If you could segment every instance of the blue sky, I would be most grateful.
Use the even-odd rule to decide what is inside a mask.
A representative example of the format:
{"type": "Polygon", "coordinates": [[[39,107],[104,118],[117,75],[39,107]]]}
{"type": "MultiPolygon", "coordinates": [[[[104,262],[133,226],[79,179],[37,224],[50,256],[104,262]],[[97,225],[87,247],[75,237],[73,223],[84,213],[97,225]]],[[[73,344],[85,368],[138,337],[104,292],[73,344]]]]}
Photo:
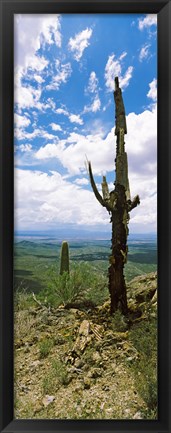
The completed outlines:
{"type": "Polygon", "coordinates": [[[102,175],[106,175],[110,190],[112,190],[115,177],[115,165],[116,139],[114,135],[115,111],[113,95],[114,85],[114,77],[118,75],[123,94],[126,112],[128,133],[125,138],[131,195],[140,194],[141,204],[132,212],[129,225],[131,233],[156,232],[157,182],[157,15],[106,14],[16,15],[14,21],[15,66],[14,75],[14,116],[15,178],[15,230],[44,231],[60,229],[72,229],[96,231],[110,231],[109,216],[97,201],[91,189],[85,162],[87,158],[91,161],[96,182],[101,192],[102,175]]]}

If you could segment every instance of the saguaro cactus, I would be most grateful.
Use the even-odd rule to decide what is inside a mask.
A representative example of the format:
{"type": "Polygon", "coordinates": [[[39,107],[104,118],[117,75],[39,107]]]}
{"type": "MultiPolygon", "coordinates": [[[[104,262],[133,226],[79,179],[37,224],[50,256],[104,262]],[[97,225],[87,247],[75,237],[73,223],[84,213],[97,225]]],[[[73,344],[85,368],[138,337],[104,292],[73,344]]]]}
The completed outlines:
{"type": "Polygon", "coordinates": [[[62,244],[61,248],[61,252],[60,269],[60,275],[61,275],[65,272],[69,273],[69,250],[68,243],[67,241],[63,241],[62,244]]]}
{"type": "Polygon", "coordinates": [[[140,200],[138,195],[131,201],[128,176],[128,169],[127,154],[125,151],[124,135],[127,134],[127,130],[125,112],[121,89],[119,87],[119,81],[117,76],[115,79],[115,86],[114,97],[116,109],[115,111],[116,125],[115,129],[116,141],[116,157],[115,161],[116,165],[116,176],[114,184],[114,189],[110,193],[105,175],[103,176],[102,187],[102,196],[98,191],[94,180],[90,161],[88,163],[88,167],[91,185],[95,195],[100,204],[105,207],[111,216],[112,230],[111,248],[112,252],[109,258],[109,289],[111,300],[111,315],[118,309],[125,315],[127,312],[127,300],[126,287],[124,275],[124,266],[127,260],[127,254],[128,250],[127,241],[128,232],[129,212],[139,204],[140,200]]]}

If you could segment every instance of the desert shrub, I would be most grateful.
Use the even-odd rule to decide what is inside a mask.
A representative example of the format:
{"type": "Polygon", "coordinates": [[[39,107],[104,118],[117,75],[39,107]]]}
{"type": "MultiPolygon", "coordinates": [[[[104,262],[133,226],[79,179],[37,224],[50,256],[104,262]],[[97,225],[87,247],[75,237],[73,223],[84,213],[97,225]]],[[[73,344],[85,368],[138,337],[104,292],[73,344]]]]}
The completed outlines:
{"type": "Polygon", "coordinates": [[[54,344],[53,340],[48,338],[44,338],[43,340],[39,342],[39,358],[45,358],[50,352],[54,344]]]}
{"type": "Polygon", "coordinates": [[[52,367],[54,370],[56,374],[56,376],[60,384],[64,385],[68,385],[70,381],[70,380],[66,366],[62,361],[58,360],[53,360],[52,363],[52,367]]]}
{"type": "Polygon", "coordinates": [[[56,268],[51,268],[49,275],[49,280],[46,289],[39,294],[39,298],[43,301],[45,298],[48,305],[55,307],[59,306],[61,304],[66,305],[69,303],[79,300],[89,300],[96,303],[101,302],[107,295],[107,284],[105,276],[101,274],[90,265],[84,262],[81,262],[77,264],[72,263],[70,274],[67,273],[69,272],[65,272],[61,275],[57,272],[56,268]]]}
{"type": "Polygon", "coordinates": [[[28,293],[26,289],[21,286],[17,288],[14,293],[14,311],[25,310],[26,310],[31,306],[32,306],[34,302],[31,294],[28,293]]]}
{"type": "Polygon", "coordinates": [[[66,386],[70,383],[70,378],[68,374],[67,369],[64,363],[58,359],[53,359],[51,363],[50,367],[46,375],[46,376],[43,377],[42,382],[42,390],[44,395],[49,394],[55,393],[58,388],[62,385],[66,386]]]}
{"type": "Polygon", "coordinates": [[[125,316],[122,314],[120,310],[117,310],[112,317],[111,322],[111,326],[113,331],[124,332],[126,331],[128,326],[126,320],[125,316]]]}

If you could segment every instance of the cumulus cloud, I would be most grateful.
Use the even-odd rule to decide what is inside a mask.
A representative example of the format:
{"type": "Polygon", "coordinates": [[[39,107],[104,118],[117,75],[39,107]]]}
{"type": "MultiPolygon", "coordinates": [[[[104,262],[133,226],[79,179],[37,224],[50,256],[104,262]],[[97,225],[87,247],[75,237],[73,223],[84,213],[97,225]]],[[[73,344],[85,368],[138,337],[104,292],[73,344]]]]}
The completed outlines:
{"type": "Polygon", "coordinates": [[[143,46],[140,51],[139,56],[139,61],[142,62],[144,60],[148,58],[150,53],[149,52],[150,45],[148,44],[147,44],[143,46]]]}
{"type": "MultiPolygon", "coordinates": [[[[58,157],[70,174],[79,174],[85,170],[84,166],[85,154],[86,154],[93,164],[95,174],[101,174],[104,169],[106,172],[113,171],[116,144],[116,140],[114,134],[114,128],[103,138],[99,133],[86,135],[72,132],[66,140],[60,140],[57,144],[52,143],[40,148],[36,154],[37,159],[42,159],[58,157]],[[113,159],[111,156],[113,153],[113,159]]],[[[128,134],[125,136],[126,146],[130,160],[130,168],[133,173],[137,172],[138,174],[142,172],[150,175],[150,163],[156,163],[156,151],[157,111],[155,108],[153,111],[147,110],[140,114],[130,113],[127,117],[128,134]]]]}
{"type": "MultiPolygon", "coordinates": [[[[141,199],[141,205],[131,213],[131,224],[133,224],[135,229],[140,230],[140,222],[143,221],[144,227],[148,226],[155,230],[156,214],[157,169],[157,109],[155,105],[152,110],[147,110],[139,114],[131,113],[127,116],[127,121],[128,133],[125,137],[125,146],[128,156],[128,162],[131,196],[139,194],[141,199]]],[[[102,176],[105,172],[107,176],[112,172],[114,178],[114,164],[116,144],[116,140],[114,134],[114,127],[104,138],[98,134],[85,136],[74,132],[70,134],[66,140],[60,140],[57,144],[49,143],[36,152],[35,157],[39,160],[44,160],[52,158],[56,158],[67,170],[70,176],[81,176],[85,179],[86,170],[85,167],[85,154],[91,161],[94,175],[102,176]]],[[[76,183],[81,187],[81,181],[77,177],[76,183]]]]}
{"type": "Polygon", "coordinates": [[[62,114],[68,116],[68,114],[69,114],[67,110],[63,108],[58,108],[56,111],[57,114],[62,114]]]}
{"type": "MultiPolygon", "coordinates": [[[[26,58],[25,65],[26,69],[30,69],[34,71],[41,72],[46,68],[49,62],[48,61],[44,56],[32,55],[34,56],[27,56],[26,58]]],[[[39,77],[39,81],[40,83],[40,79],[39,77]]]]}
{"type": "MultiPolygon", "coordinates": [[[[34,14],[30,15],[24,14],[20,15],[16,14],[14,20],[14,59],[15,63],[14,76],[15,87],[14,92],[14,99],[19,109],[28,108],[36,108],[42,110],[44,104],[40,103],[41,93],[41,85],[44,81],[43,73],[48,66],[50,64],[44,55],[39,55],[38,50],[46,44],[50,45],[55,44],[60,47],[61,46],[60,17],[57,15],[40,15],[34,14]],[[27,79],[34,79],[39,87],[36,88],[31,85],[23,84],[23,80],[26,76],[27,79]]],[[[65,77],[60,76],[60,80],[65,82],[65,77]]]]}
{"type": "Polygon", "coordinates": [[[83,123],[83,119],[81,119],[80,115],[70,114],[69,117],[70,122],[72,123],[76,123],[80,125],[84,124],[83,123]]]}
{"type": "Polygon", "coordinates": [[[62,130],[61,126],[55,123],[51,123],[50,125],[52,129],[52,130],[57,131],[62,131],[62,130]]]}
{"type": "Polygon", "coordinates": [[[78,62],[79,62],[83,54],[84,50],[88,47],[90,43],[89,41],[92,35],[92,29],[90,28],[86,28],[86,29],[76,34],[74,38],[71,37],[69,40],[68,45],[68,49],[73,53],[74,59],[78,62]]]}
{"type": "Polygon", "coordinates": [[[17,67],[15,71],[14,84],[14,103],[18,105],[18,109],[28,108],[32,108],[35,107],[40,109],[42,105],[40,102],[41,93],[41,89],[40,88],[36,89],[37,88],[27,85],[27,86],[22,85],[22,80],[24,76],[24,72],[22,68],[21,67],[17,67]]]}
{"type": "Polygon", "coordinates": [[[125,72],[124,75],[122,71],[123,67],[122,60],[125,58],[126,54],[124,51],[118,59],[116,58],[115,54],[110,55],[106,64],[105,69],[105,83],[108,90],[109,91],[113,91],[114,89],[114,79],[117,75],[119,77],[120,87],[121,87],[123,91],[129,84],[133,71],[133,66],[129,66],[125,72]]]}
{"type": "Polygon", "coordinates": [[[76,225],[84,225],[95,226],[108,224],[109,216],[95,199],[91,191],[84,189],[77,185],[65,180],[58,172],[44,173],[40,171],[33,171],[16,169],[15,174],[15,204],[16,202],[15,217],[16,225],[23,229],[28,227],[33,228],[44,229],[48,226],[49,227],[57,226],[57,224],[63,224],[72,223],[76,225]],[[26,196],[28,200],[24,200],[26,196]]]}
{"type": "Polygon", "coordinates": [[[14,59],[16,64],[23,67],[23,68],[28,67],[28,62],[31,67],[32,59],[36,58],[35,57],[35,53],[39,50],[41,46],[46,44],[50,45],[55,44],[59,47],[61,46],[60,16],[55,14],[39,14],[14,14],[14,33],[15,53],[14,59]]]}
{"type": "Polygon", "coordinates": [[[152,27],[150,26],[156,26],[157,24],[157,14],[147,14],[143,19],[139,19],[138,22],[138,26],[139,30],[143,31],[145,27],[146,28],[148,29],[152,27]]]}
{"type": "Polygon", "coordinates": [[[46,140],[57,140],[58,138],[56,135],[48,133],[47,131],[43,130],[43,128],[35,128],[32,132],[28,132],[25,130],[21,128],[15,128],[14,132],[14,136],[19,140],[32,140],[36,138],[37,137],[41,137],[45,139],[46,140]]]}
{"type": "Polygon", "coordinates": [[[19,128],[28,127],[30,124],[31,123],[29,118],[25,116],[22,116],[16,113],[14,115],[14,124],[19,128]]]}
{"type": "Polygon", "coordinates": [[[148,93],[147,92],[147,97],[152,99],[155,103],[157,100],[157,80],[154,78],[152,82],[150,83],[149,84],[150,89],[148,93]]]}
{"type": "Polygon", "coordinates": [[[84,178],[79,178],[75,179],[75,183],[78,185],[88,185],[89,184],[89,180],[88,179],[83,177],[84,178]]]}

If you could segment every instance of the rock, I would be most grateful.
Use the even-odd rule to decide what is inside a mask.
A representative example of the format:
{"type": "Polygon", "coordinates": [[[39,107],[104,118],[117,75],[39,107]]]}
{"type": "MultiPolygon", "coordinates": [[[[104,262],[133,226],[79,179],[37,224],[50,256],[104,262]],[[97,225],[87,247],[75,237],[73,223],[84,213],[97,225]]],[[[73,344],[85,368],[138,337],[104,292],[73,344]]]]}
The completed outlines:
{"type": "Polygon", "coordinates": [[[82,390],[83,388],[82,383],[80,382],[78,382],[75,387],[75,392],[78,392],[82,390]]]}
{"type": "Polygon", "coordinates": [[[43,407],[41,403],[38,403],[34,409],[34,416],[37,412],[38,414],[43,408],[43,407]]]}
{"type": "Polygon", "coordinates": [[[143,419],[142,416],[141,412],[139,411],[135,413],[133,417],[133,419],[143,419]]]}
{"type": "Polygon", "coordinates": [[[84,383],[84,388],[86,389],[90,389],[91,385],[91,381],[89,377],[84,377],[83,381],[84,383]]]}
{"type": "Polygon", "coordinates": [[[84,363],[82,359],[78,358],[76,358],[74,365],[76,368],[80,368],[83,367],[84,363]]]}
{"type": "Polygon", "coordinates": [[[39,365],[40,367],[41,362],[38,360],[33,361],[30,365],[30,366],[32,369],[36,369],[39,365]]]}
{"type": "Polygon", "coordinates": [[[102,376],[102,370],[99,368],[93,368],[87,373],[87,377],[90,378],[97,378],[101,376],[102,376]]]}
{"type": "Polygon", "coordinates": [[[78,336],[73,347],[72,352],[74,352],[78,354],[80,354],[80,352],[83,352],[86,346],[91,340],[91,336],[89,335],[90,329],[90,324],[88,320],[83,320],[81,324],[78,332],[78,336]]]}
{"type": "Polygon", "coordinates": [[[55,396],[51,396],[47,395],[43,398],[42,402],[45,407],[46,407],[55,400],[55,396]]]}
{"type": "Polygon", "coordinates": [[[30,352],[30,348],[28,342],[25,343],[24,353],[26,353],[30,352]]]}
{"type": "Polygon", "coordinates": [[[110,391],[110,387],[107,385],[103,385],[102,388],[102,390],[106,391],[110,391]]]}
{"type": "Polygon", "coordinates": [[[90,324],[88,320],[83,320],[83,321],[80,326],[79,331],[79,335],[81,335],[87,337],[89,333],[90,329],[90,324]]]}
{"type": "Polygon", "coordinates": [[[98,353],[97,351],[93,353],[92,358],[95,363],[99,363],[102,359],[99,353],[99,351],[98,353]]]}

